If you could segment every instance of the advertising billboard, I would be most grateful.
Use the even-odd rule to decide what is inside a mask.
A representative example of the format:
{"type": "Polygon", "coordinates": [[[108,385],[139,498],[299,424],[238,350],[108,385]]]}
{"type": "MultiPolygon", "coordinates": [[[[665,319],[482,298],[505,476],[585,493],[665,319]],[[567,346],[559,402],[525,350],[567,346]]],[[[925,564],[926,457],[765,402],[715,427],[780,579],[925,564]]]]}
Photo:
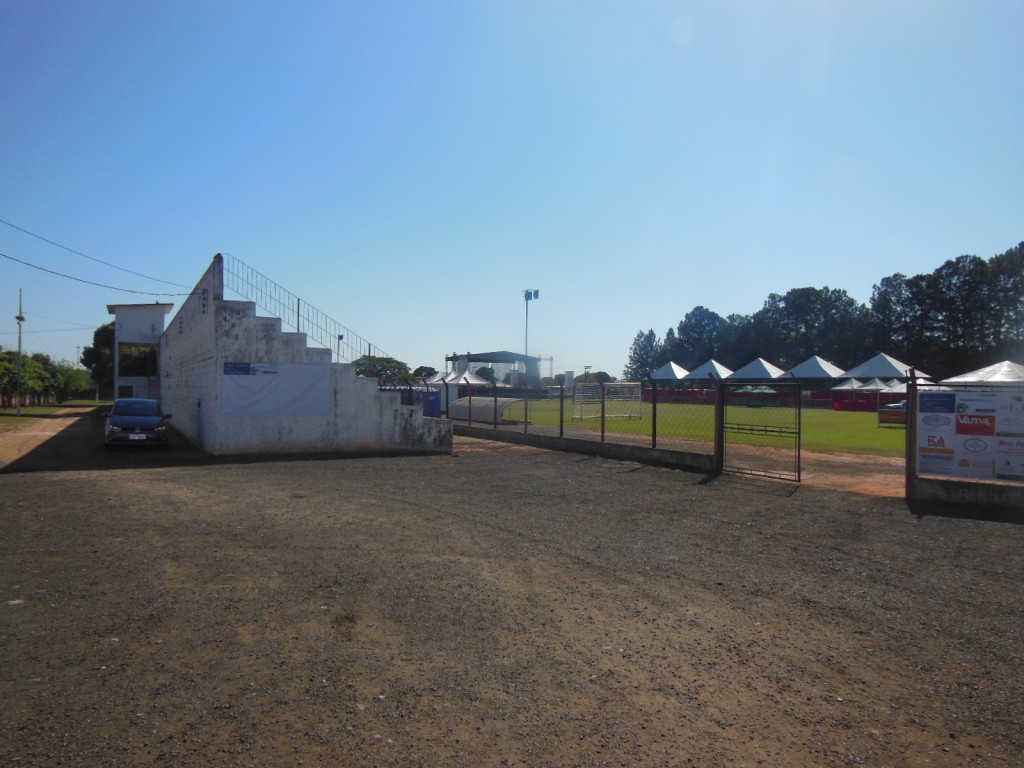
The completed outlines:
{"type": "Polygon", "coordinates": [[[917,413],[917,460],[918,474],[965,479],[1003,481],[1024,483],[1024,390],[1007,388],[1003,390],[922,390],[918,392],[917,413]]]}

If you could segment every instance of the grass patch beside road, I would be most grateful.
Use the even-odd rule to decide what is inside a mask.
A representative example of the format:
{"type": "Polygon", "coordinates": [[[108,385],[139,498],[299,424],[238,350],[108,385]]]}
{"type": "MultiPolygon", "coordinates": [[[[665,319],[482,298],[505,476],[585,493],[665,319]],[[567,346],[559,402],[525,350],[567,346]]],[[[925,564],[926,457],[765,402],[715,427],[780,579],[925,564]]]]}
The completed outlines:
{"type": "Polygon", "coordinates": [[[16,408],[0,408],[0,433],[14,431],[25,427],[41,419],[56,417],[61,411],[71,408],[80,409],[84,412],[106,403],[89,400],[74,400],[62,403],[37,406],[22,406],[20,416],[16,408]]]}

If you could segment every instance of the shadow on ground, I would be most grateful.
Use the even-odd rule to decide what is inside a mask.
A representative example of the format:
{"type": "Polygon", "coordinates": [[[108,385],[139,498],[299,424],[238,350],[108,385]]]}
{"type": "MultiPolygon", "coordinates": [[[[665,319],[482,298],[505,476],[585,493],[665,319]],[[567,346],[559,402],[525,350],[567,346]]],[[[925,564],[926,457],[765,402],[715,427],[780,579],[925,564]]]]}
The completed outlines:
{"type": "Polygon", "coordinates": [[[71,424],[5,465],[0,465],[0,475],[31,472],[98,471],[117,469],[149,469],[172,467],[291,462],[330,458],[341,459],[357,459],[387,455],[379,453],[327,453],[247,454],[216,456],[207,453],[172,428],[167,449],[160,450],[152,446],[120,446],[111,451],[104,450],[103,429],[105,408],[89,406],[79,415],[65,413],[59,414],[34,415],[26,418],[37,419],[74,418],[71,424]]]}

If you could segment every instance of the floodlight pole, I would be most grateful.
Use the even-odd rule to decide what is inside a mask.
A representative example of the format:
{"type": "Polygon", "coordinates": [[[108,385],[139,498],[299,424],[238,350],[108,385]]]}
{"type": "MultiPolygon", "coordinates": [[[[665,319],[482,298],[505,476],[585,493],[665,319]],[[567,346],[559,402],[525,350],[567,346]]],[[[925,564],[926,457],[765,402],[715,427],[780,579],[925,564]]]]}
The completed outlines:
{"type": "Polygon", "coordinates": [[[526,289],[523,291],[525,303],[525,321],[524,344],[524,385],[524,392],[526,396],[524,399],[524,432],[526,431],[528,422],[528,404],[529,400],[528,395],[529,382],[528,375],[528,331],[529,309],[530,301],[539,298],[539,290],[535,289],[526,289]]]}

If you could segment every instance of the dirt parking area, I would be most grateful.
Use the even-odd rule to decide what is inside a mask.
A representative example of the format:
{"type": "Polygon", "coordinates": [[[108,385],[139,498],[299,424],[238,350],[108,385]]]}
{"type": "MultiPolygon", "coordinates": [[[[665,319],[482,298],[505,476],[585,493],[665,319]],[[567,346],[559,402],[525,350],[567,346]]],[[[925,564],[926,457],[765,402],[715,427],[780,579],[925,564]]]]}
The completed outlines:
{"type": "Polygon", "coordinates": [[[909,506],[891,494],[838,492],[811,481],[801,487],[729,476],[717,478],[485,441],[457,439],[453,456],[351,459],[324,457],[211,458],[176,440],[167,453],[101,451],[100,418],[90,412],[43,424],[39,438],[0,437],[0,542],[0,766],[1016,766],[1024,764],[1024,533],[1013,517],[909,506]]]}

